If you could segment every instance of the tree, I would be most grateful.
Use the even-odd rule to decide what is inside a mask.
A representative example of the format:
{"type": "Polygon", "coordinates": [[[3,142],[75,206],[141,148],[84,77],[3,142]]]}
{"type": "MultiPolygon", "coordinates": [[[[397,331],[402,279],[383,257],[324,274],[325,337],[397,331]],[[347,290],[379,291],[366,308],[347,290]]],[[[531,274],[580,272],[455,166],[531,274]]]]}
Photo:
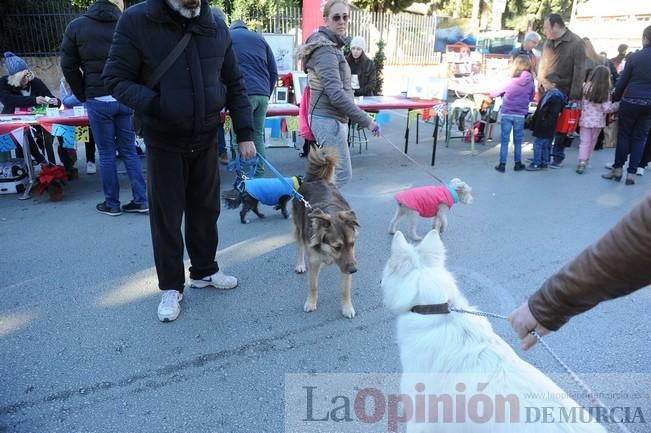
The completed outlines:
{"type": "Polygon", "coordinates": [[[385,57],[384,51],[385,43],[382,39],[377,44],[378,49],[375,55],[373,60],[375,65],[376,79],[376,85],[374,91],[374,95],[382,95],[383,81],[383,73],[385,57]]]}
{"type": "Polygon", "coordinates": [[[521,32],[525,32],[531,29],[541,33],[544,19],[545,16],[551,13],[559,13],[568,24],[571,16],[573,0],[508,0],[503,18],[503,23],[505,28],[510,28],[521,32]]]}
{"type": "Polygon", "coordinates": [[[431,0],[353,0],[353,4],[357,7],[374,12],[381,12],[390,11],[396,13],[403,11],[414,3],[429,3],[431,0]]]}

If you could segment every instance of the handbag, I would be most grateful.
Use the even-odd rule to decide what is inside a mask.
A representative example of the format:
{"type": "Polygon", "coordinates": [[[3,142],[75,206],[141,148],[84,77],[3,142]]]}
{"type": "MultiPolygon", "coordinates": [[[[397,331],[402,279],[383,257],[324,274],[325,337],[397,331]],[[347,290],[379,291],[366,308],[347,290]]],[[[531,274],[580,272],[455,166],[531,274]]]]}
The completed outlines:
{"type": "Polygon", "coordinates": [[[576,132],[578,126],[581,113],[581,110],[577,109],[576,106],[567,105],[561,112],[558,119],[556,126],[556,132],[561,133],[570,134],[576,132]]]}
{"type": "MultiPolygon", "coordinates": [[[[152,90],[156,86],[162,77],[185,49],[192,36],[191,32],[184,33],[184,35],[174,48],[157,68],[147,81],[145,85],[152,90]]],[[[141,117],[134,111],[131,122],[134,131],[136,135],[141,136],[143,131],[143,123],[141,117]]]]}

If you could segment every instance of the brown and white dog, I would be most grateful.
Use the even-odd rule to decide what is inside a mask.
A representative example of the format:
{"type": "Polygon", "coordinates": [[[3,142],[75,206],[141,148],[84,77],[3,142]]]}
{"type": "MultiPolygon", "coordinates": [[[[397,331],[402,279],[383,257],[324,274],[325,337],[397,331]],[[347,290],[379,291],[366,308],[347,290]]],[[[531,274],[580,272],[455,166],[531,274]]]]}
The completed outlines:
{"type": "Polygon", "coordinates": [[[433,218],[432,229],[442,233],[447,229],[448,225],[447,213],[454,203],[471,204],[473,200],[471,186],[457,178],[453,178],[448,185],[418,187],[400,192],[395,196],[398,207],[389,227],[388,231],[391,235],[396,233],[398,222],[403,216],[407,216],[409,225],[408,232],[410,237],[414,240],[419,240],[422,238],[416,234],[416,215],[426,218],[433,218]]]}
{"type": "Polygon", "coordinates": [[[306,272],[305,255],[307,251],[309,274],[309,283],[308,296],[304,306],[304,312],[314,311],[317,307],[319,273],[322,266],[336,263],[341,272],[342,291],[341,310],[343,315],[348,318],[353,318],[355,314],[351,298],[352,274],[357,271],[357,262],[355,256],[355,244],[358,234],[359,224],[355,213],[333,183],[335,168],[339,161],[338,151],[332,148],[312,149],[308,156],[307,172],[299,191],[310,204],[312,209],[307,209],[301,200],[293,199],[293,212],[294,234],[298,244],[298,255],[295,270],[298,274],[306,272]]]}

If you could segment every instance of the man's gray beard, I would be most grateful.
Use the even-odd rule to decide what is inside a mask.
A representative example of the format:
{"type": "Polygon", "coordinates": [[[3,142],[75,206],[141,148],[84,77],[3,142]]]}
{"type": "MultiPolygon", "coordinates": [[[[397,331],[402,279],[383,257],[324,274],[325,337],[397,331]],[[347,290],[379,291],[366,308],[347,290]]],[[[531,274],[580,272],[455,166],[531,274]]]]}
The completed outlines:
{"type": "Polygon", "coordinates": [[[190,9],[181,4],[181,0],[166,0],[166,1],[170,7],[184,17],[190,19],[197,17],[200,13],[201,8],[201,4],[196,8],[190,9]]]}

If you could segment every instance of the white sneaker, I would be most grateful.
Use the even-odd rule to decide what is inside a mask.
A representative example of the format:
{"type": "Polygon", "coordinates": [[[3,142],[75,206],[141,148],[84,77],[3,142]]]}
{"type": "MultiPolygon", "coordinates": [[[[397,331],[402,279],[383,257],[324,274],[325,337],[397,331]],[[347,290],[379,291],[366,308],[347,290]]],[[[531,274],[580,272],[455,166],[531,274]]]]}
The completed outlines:
{"type": "Polygon", "coordinates": [[[165,322],[174,321],[178,316],[180,312],[180,303],[183,298],[183,294],[176,290],[164,290],[162,296],[161,301],[158,307],[158,317],[161,322],[165,322]]]}
{"type": "Polygon", "coordinates": [[[190,286],[193,288],[204,288],[210,286],[220,289],[230,289],[235,288],[238,284],[237,278],[224,274],[221,270],[216,273],[210,276],[204,278],[200,280],[190,279],[190,286]]]}
{"type": "Polygon", "coordinates": [[[95,163],[91,161],[88,161],[86,165],[86,173],[89,175],[96,174],[97,171],[95,163]]]}
{"type": "Polygon", "coordinates": [[[643,176],[645,173],[645,169],[641,167],[638,167],[636,172],[637,176],[643,176]]]}

